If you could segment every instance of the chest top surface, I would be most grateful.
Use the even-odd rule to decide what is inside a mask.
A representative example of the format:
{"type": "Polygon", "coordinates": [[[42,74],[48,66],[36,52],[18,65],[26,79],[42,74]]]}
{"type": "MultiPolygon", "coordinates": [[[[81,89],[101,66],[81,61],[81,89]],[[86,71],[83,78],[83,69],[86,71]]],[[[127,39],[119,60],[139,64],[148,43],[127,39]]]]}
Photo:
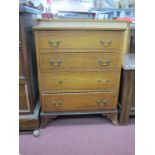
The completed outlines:
{"type": "Polygon", "coordinates": [[[38,19],[34,21],[38,25],[33,26],[33,30],[46,30],[63,29],[76,29],[85,30],[96,29],[103,30],[101,29],[110,30],[125,30],[129,28],[130,24],[130,23],[125,21],[109,20],[93,20],[83,19],[85,20],[79,19],[81,20],[73,19],[72,20],[66,19],[38,19]]]}

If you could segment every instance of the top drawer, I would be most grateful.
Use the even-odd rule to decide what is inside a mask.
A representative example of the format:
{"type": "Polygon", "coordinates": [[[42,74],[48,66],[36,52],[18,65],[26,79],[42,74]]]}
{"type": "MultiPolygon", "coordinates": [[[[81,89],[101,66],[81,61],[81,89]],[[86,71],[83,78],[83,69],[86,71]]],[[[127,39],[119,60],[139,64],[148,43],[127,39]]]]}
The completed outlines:
{"type": "Polygon", "coordinates": [[[38,45],[39,49],[47,50],[51,50],[51,52],[60,51],[60,52],[64,50],[65,49],[69,50],[74,49],[96,49],[100,50],[105,49],[116,49],[120,50],[122,46],[122,40],[123,38],[122,31],[42,31],[38,32],[38,45]]]}

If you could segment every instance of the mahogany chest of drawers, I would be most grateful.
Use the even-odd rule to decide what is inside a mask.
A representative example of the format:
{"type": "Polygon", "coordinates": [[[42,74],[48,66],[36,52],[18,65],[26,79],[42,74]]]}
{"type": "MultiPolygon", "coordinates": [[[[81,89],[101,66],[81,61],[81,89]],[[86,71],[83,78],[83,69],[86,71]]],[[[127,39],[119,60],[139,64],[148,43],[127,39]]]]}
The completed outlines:
{"type": "Polygon", "coordinates": [[[38,25],[33,27],[35,35],[36,54],[37,60],[41,106],[41,112],[42,124],[47,122],[59,115],[86,114],[99,113],[106,116],[111,119],[114,124],[117,123],[117,108],[120,79],[121,65],[122,61],[121,58],[124,51],[127,47],[127,42],[129,27],[128,22],[88,20],[61,20],[63,19],[47,20],[43,19],[38,21],[38,25]]]}
{"type": "Polygon", "coordinates": [[[39,127],[39,114],[40,106],[37,101],[38,97],[38,89],[37,76],[35,58],[35,52],[33,35],[32,28],[32,19],[36,18],[36,13],[37,15],[38,10],[34,9],[28,7],[20,6],[19,15],[19,129],[22,130],[31,130],[38,129],[39,127]]]}
{"type": "Polygon", "coordinates": [[[119,102],[118,106],[119,112],[119,120],[120,124],[128,124],[129,115],[130,116],[134,116],[135,114],[135,55],[134,53],[124,54],[124,61],[122,66],[121,81],[119,97],[119,102]]]}

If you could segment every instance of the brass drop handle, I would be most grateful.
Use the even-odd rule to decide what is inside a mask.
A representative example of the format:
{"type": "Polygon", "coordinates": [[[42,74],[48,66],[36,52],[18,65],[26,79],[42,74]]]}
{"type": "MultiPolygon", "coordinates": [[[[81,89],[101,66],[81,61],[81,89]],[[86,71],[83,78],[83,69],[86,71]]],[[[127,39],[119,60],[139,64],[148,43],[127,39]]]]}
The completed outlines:
{"type": "Polygon", "coordinates": [[[102,66],[108,66],[110,64],[110,60],[109,59],[105,61],[105,62],[101,60],[98,60],[98,63],[102,66]]]}
{"type": "Polygon", "coordinates": [[[58,81],[60,85],[61,84],[64,82],[61,80],[58,81]]]}
{"type": "Polygon", "coordinates": [[[105,80],[99,80],[101,79],[97,80],[97,83],[100,83],[105,84],[109,82],[109,79],[105,80]]]}
{"type": "Polygon", "coordinates": [[[105,99],[100,99],[96,100],[97,105],[102,106],[106,104],[107,102],[107,100],[105,99]]]}
{"type": "Polygon", "coordinates": [[[59,65],[63,62],[60,60],[57,61],[57,62],[53,60],[50,60],[50,63],[55,67],[61,66],[59,65]]]}
{"type": "Polygon", "coordinates": [[[60,45],[61,41],[50,41],[49,39],[48,43],[52,46],[56,47],[59,46],[59,43],[60,45]]]}
{"type": "Polygon", "coordinates": [[[53,102],[52,100],[53,106],[58,107],[62,106],[63,105],[63,101],[61,100],[54,100],[53,102]]]}
{"type": "Polygon", "coordinates": [[[100,43],[105,47],[107,47],[111,45],[112,44],[112,40],[106,41],[108,42],[101,40],[100,43]]]}

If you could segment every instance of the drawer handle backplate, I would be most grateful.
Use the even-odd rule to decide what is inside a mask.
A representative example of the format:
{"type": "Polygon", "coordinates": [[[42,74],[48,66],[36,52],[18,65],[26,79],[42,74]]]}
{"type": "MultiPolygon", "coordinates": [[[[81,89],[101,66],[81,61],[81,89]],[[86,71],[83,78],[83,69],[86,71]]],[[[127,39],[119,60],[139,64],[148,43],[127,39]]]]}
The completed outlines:
{"type": "Polygon", "coordinates": [[[108,78],[107,80],[99,80],[101,79],[97,80],[97,83],[100,83],[105,84],[109,82],[108,78]]]}
{"type": "Polygon", "coordinates": [[[107,104],[107,100],[105,99],[97,99],[96,101],[97,105],[101,106],[105,106],[103,105],[107,104]]]}
{"type": "Polygon", "coordinates": [[[111,45],[112,44],[112,40],[110,40],[106,42],[102,40],[99,42],[105,47],[107,47],[111,45]]]}
{"type": "Polygon", "coordinates": [[[106,60],[105,62],[101,60],[98,60],[98,63],[102,66],[108,66],[110,64],[110,60],[106,60]]]}
{"type": "Polygon", "coordinates": [[[58,107],[62,106],[63,105],[63,101],[61,100],[54,100],[53,102],[52,100],[53,106],[58,107]]]}
{"type": "Polygon", "coordinates": [[[52,46],[56,47],[59,46],[59,43],[60,45],[61,41],[50,41],[49,39],[48,43],[52,46]]]}
{"type": "Polygon", "coordinates": [[[57,62],[53,60],[50,60],[50,63],[55,67],[61,66],[59,65],[63,62],[60,60],[57,61],[57,62]]]}
{"type": "Polygon", "coordinates": [[[64,82],[61,80],[58,81],[60,85],[61,84],[64,82]]]}

